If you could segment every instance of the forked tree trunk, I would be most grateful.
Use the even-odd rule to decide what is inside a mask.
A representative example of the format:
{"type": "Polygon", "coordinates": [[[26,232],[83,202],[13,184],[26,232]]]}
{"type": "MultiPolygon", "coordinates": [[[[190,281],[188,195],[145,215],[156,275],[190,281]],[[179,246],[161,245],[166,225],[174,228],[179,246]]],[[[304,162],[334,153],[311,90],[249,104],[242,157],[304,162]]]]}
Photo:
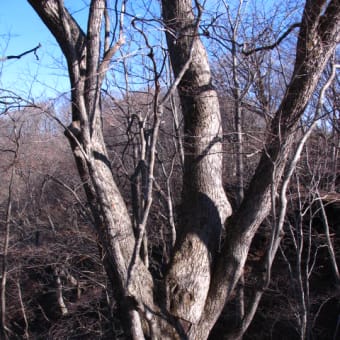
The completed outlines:
{"type": "Polygon", "coordinates": [[[243,270],[251,242],[259,226],[268,214],[271,208],[270,199],[271,186],[274,185],[277,191],[280,186],[280,180],[295,139],[298,123],[314,91],[330,57],[331,57],[340,38],[340,6],[339,1],[331,1],[325,9],[326,1],[307,1],[304,11],[297,43],[296,60],[291,82],[288,86],[280,106],[276,113],[271,125],[261,159],[240,207],[231,218],[227,225],[227,234],[221,255],[217,260],[204,312],[199,323],[190,329],[194,338],[206,338],[221,312],[225,303],[229,298],[243,270]]]}
{"type": "MultiPolygon", "coordinates": [[[[178,228],[178,238],[170,267],[164,285],[156,295],[161,296],[165,289],[167,310],[153,301],[153,281],[150,273],[138,255],[133,257],[136,242],[127,208],[113,178],[102,133],[100,97],[101,84],[112,55],[123,41],[118,41],[114,47],[104,48],[104,55],[99,54],[104,10],[107,4],[105,0],[92,0],[89,15],[88,27],[86,35],[65,8],[62,0],[28,0],[57,40],[67,60],[71,84],[73,122],[66,131],[92,211],[97,231],[103,251],[105,268],[115,289],[116,299],[121,307],[121,319],[126,325],[127,335],[135,339],[143,339],[146,334],[163,339],[187,338],[192,339],[206,339],[230,296],[242,273],[251,242],[260,224],[269,213],[271,184],[277,189],[293,144],[297,124],[339,39],[340,13],[340,1],[307,1],[298,40],[296,62],[291,82],[272,123],[261,159],[241,205],[227,223],[224,244],[220,250],[220,237],[225,220],[231,213],[230,205],[223,189],[222,176],[221,118],[217,94],[213,87],[207,54],[197,33],[198,23],[193,12],[192,0],[162,0],[162,11],[167,31],[167,40],[174,73],[179,75],[187,61],[192,60],[178,87],[185,123],[185,153],[181,219],[178,228]],[[170,322],[180,324],[176,332],[170,322]]],[[[195,0],[199,18],[202,9],[195,0]]]]}

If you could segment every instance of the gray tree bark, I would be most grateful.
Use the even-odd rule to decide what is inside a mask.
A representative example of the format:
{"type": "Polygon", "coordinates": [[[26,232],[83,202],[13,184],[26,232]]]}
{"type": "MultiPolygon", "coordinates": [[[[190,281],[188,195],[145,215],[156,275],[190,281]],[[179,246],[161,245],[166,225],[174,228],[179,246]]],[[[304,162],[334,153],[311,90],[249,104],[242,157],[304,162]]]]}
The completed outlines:
{"type": "Polygon", "coordinates": [[[113,178],[102,131],[100,93],[103,79],[112,55],[124,41],[118,40],[115,46],[105,49],[103,57],[100,52],[101,32],[106,1],[102,0],[91,0],[87,32],[83,31],[66,9],[62,0],[42,1],[29,0],[29,2],[55,37],[63,52],[67,62],[70,79],[72,107],[72,123],[65,133],[69,140],[86,194],[91,207],[104,257],[103,261],[114,288],[116,300],[123,312],[122,317],[127,333],[134,338],[140,338],[142,333],[140,316],[136,311],[138,307],[144,313],[143,306],[153,309],[153,299],[152,295],[153,283],[151,275],[137,256],[134,272],[127,272],[133,257],[135,240],[130,217],[125,203],[113,178]]]}
{"type": "Polygon", "coordinates": [[[203,315],[198,325],[192,329],[192,334],[198,334],[204,338],[208,335],[201,330],[209,331],[219,315],[235,286],[243,270],[251,242],[259,226],[270,211],[270,193],[272,185],[279,187],[281,177],[290,154],[297,130],[298,123],[328,61],[333,53],[340,38],[340,6],[339,1],[332,1],[326,6],[326,1],[307,1],[304,10],[296,50],[296,60],[292,77],[280,106],[276,113],[271,125],[261,159],[240,207],[227,223],[227,235],[221,254],[218,258],[203,315]]]}
{"type": "Polygon", "coordinates": [[[218,250],[222,228],[226,219],[231,213],[231,207],[224,191],[222,180],[222,128],[218,97],[212,83],[212,78],[206,50],[197,34],[197,23],[193,12],[191,0],[183,1],[163,1],[163,17],[166,25],[167,39],[172,66],[175,76],[179,74],[192,52],[192,60],[178,87],[184,121],[184,150],[185,154],[182,198],[181,217],[176,247],[171,267],[167,276],[167,291],[168,307],[171,313],[185,322],[196,323],[201,316],[210,284],[211,266],[218,250]]]}

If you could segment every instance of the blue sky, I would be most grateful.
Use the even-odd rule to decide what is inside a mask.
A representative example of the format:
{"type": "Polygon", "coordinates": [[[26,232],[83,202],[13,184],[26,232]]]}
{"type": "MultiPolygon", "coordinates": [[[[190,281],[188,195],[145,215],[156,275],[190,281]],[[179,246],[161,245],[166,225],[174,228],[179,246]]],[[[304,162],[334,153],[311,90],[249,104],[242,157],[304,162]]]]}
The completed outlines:
{"type": "MultiPolygon", "coordinates": [[[[69,83],[64,59],[60,50],[55,40],[38,16],[26,0],[3,0],[1,5],[0,20],[0,57],[11,55],[17,55],[23,52],[31,49],[40,43],[42,46],[38,51],[39,60],[36,60],[34,54],[27,55],[23,58],[10,60],[0,64],[0,88],[10,89],[20,94],[24,97],[28,95],[36,100],[42,100],[50,98],[55,98],[69,91],[69,83]]],[[[86,26],[88,7],[85,0],[68,0],[67,6],[71,13],[82,26],[86,26]]],[[[145,8],[137,1],[133,3],[132,13],[138,16],[145,16],[145,8]]],[[[136,51],[136,45],[130,48],[136,51]]]]}
{"type": "Polygon", "coordinates": [[[27,96],[27,94],[36,99],[41,99],[54,98],[65,92],[69,92],[69,85],[63,56],[53,37],[26,0],[1,0],[0,25],[0,56],[17,55],[36,46],[41,43],[42,47],[38,51],[39,60],[36,60],[34,54],[27,55],[20,59],[9,60],[0,64],[0,87],[12,90],[23,95],[27,96]]]}
{"type": "MultiPolygon", "coordinates": [[[[15,59],[0,63],[0,88],[10,89],[20,94],[24,97],[28,95],[36,100],[42,100],[50,98],[55,98],[69,91],[69,83],[64,59],[56,41],[26,0],[2,0],[0,16],[0,56],[17,55],[36,46],[41,43],[42,47],[38,51],[39,61],[31,54],[19,59],[15,59]]],[[[138,81],[138,75],[144,77],[145,67],[141,70],[137,65],[143,65],[145,56],[149,51],[143,47],[139,52],[138,47],[144,45],[143,38],[134,31],[126,30],[127,42],[123,48],[125,53],[136,55],[128,60],[134,69],[133,81],[138,81]]],[[[88,8],[85,0],[67,0],[67,4],[69,9],[79,22],[85,26],[88,8]]],[[[144,1],[134,0],[129,2],[129,13],[138,17],[145,17],[152,14],[146,12],[144,1]]],[[[147,29],[149,39],[156,33],[155,44],[159,38],[159,29],[152,27],[152,22],[143,28],[147,29]]],[[[264,10],[269,11],[272,0],[266,2],[264,7],[264,0],[253,0],[252,2],[264,10]]],[[[114,64],[116,81],[120,82],[123,78],[119,71],[120,64],[114,64]]],[[[206,4],[213,10],[217,8],[216,0],[206,0],[206,4]]],[[[156,8],[149,8],[155,16],[159,16],[159,8],[157,2],[152,2],[156,8]]],[[[125,25],[130,26],[127,15],[125,25]]],[[[141,87],[145,86],[142,82],[136,85],[141,87]]]]}

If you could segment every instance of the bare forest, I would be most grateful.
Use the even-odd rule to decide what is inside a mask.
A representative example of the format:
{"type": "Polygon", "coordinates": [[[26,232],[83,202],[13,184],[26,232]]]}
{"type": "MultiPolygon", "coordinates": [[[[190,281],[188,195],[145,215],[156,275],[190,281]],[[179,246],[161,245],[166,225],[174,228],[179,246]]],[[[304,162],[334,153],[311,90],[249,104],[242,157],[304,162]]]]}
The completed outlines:
{"type": "MultiPolygon", "coordinates": [[[[59,73],[67,74],[70,90],[55,97],[37,98],[0,86],[0,319],[0,339],[132,339],[249,340],[282,339],[334,340],[340,338],[340,122],[340,0],[273,1],[245,0],[87,0],[76,2],[65,0],[26,0],[51,34],[64,58],[59,73]],[[79,20],[78,12],[86,13],[86,21],[79,20]]],[[[47,47],[39,44],[26,51],[17,46],[17,55],[1,55],[0,64],[37,57],[47,47]]],[[[38,86],[39,76],[30,85],[38,86]]],[[[5,67],[0,69],[0,77],[7,71],[5,67]]]]}

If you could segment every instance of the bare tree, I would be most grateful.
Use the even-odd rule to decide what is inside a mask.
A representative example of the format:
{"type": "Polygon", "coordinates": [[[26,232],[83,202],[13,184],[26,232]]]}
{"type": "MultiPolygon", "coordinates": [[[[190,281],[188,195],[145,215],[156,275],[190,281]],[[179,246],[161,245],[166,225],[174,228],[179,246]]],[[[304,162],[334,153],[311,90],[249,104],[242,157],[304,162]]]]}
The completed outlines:
{"type": "MultiPolygon", "coordinates": [[[[286,168],[297,137],[299,121],[339,40],[340,5],[338,0],[324,1],[306,1],[297,42],[294,70],[279,107],[273,117],[259,163],[239,208],[233,214],[222,184],[222,151],[221,142],[222,130],[219,103],[213,84],[207,53],[197,31],[204,7],[196,0],[194,7],[191,0],[162,0],[162,13],[170,57],[175,79],[166,95],[161,100],[157,67],[152,58],[152,47],[148,46],[155,76],[154,134],[150,145],[155,145],[164,103],[177,86],[184,118],[184,173],[181,212],[177,228],[177,238],[168,272],[160,284],[155,285],[151,273],[140,255],[141,241],[145,231],[145,221],[140,222],[139,233],[135,236],[127,206],[114,180],[102,131],[101,87],[112,58],[124,42],[123,26],[125,0],[121,4],[117,24],[120,29],[117,37],[111,37],[108,17],[109,11],[107,0],[92,0],[90,4],[87,31],[83,31],[67,9],[62,0],[28,0],[55,37],[63,52],[67,62],[71,86],[72,112],[72,123],[65,131],[71,146],[92,213],[102,252],[103,262],[114,289],[115,297],[127,335],[135,339],[154,338],[206,339],[234,290],[243,271],[252,239],[264,219],[270,212],[275,195],[281,191],[281,178],[286,168]],[[226,237],[220,242],[224,226],[226,237]]],[[[153,163],[154,151],[150,153],[149,186],[144,217],[148,217],[147,210],[152,201],[153,163]]],[[[272,262],[271,258],[263,278],[265,282],[272,262]]],[[[273,232],[276,236],[278,230],[274,221],[273,232]]],[[[275,248],[280,238],[275,238],[275,248]]]]}
{"type": "Polygon", "coordinates": [[[3,242],[2,253],[1,285],[1,307],[0,311],[1,319],[1,325],[0,334],[4,339],[8,339],[10,334],[10,330],[7,325],[6,318],[7,307],[6,291],[8,271],[8,258],[10,239],[11,235],[12,215],[13,194],[15,187],[16,171],[17,163],[19,155],[20,139],[21,135],[21,126],[17,127],[14,121],[13,137],[12,142],[14,145],[14,149],[5,151],[13,153],[13,157],[10,168],[11,168],[9,181],[8,188],[8,196],[6,210],[5,220],[4,222],[5,226],[3,242]]]}

